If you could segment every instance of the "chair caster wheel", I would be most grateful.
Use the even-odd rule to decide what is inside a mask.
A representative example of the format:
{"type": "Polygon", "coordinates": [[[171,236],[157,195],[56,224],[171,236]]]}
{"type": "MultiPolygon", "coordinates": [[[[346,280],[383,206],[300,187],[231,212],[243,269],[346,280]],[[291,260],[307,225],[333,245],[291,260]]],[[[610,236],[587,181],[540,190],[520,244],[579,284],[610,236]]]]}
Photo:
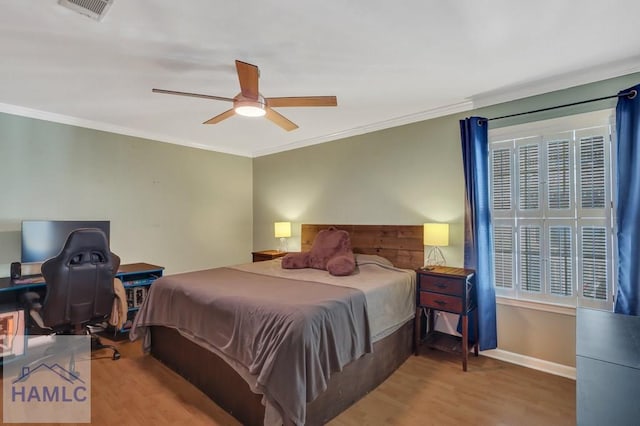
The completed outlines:
{"type": "Polygon", "coordinates": [[[115,352],[112,357],[112,360],[116,360],[120,359],[121,355],[119,354],[121,353],[115,352]]]}

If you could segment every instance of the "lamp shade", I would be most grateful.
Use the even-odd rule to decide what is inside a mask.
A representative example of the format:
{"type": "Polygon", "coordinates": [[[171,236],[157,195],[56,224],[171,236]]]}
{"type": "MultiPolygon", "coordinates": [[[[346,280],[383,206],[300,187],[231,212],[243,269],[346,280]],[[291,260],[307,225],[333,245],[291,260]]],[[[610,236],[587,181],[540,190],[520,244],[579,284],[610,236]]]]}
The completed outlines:
{"type": "Polygon", "coordinates": [[[291,223],[289,222],[275,222],[274,225],[274,230],[275,238],[286,238],[291,237],[291,223]]]}
{"type": "Polygon", "coordinates": [[[424,245],[429,246],[448,246],[449,240],[449,224],[445,223],[424,223],[424,233],[423,237],[424,245]]]}

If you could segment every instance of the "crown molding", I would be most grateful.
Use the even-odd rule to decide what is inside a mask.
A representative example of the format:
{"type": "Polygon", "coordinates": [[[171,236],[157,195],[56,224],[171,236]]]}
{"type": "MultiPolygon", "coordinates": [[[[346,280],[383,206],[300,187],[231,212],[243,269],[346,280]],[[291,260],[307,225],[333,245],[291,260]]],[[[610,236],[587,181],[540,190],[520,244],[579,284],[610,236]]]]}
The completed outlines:
{"type": "Polygon", "coordinates": [[[250,153],[243,151],[236,151],[214,146],[205,145],[197,142],[179,139],[149,132],[141,131],[106,123],[83,119],[74,117],[30,108],[4,103],[0,103],[0,112],[18,116],[37,119],[56,123],[69,125],[123,135],[179,145],[193,148],[246,157],[251,157],[250,153]]]}
{"type": "Polygon", "coordinates": [[[253,152],[254,158],[327,142],[331,141],[359,135],[385,129],[404,125],[448,115],[471,110],[474,104],[470,101],[464,101],[455,104],[449,105],[399,117],[349,129],[322,136],[294,142],[276,147],[259,150],[253,152]]]}
{"type": "Polygon", "coordinates": [[[206,145],[193,141],[181,140],[163,135],[137,130],[106,123],[83,119],[55,113],[4,103],[0,103],[0,112],[52,122],[146,139],[217,152],[253,158],[345,138],[434,118],[465,111],[470,110],[473,105],[471,101],[464,101],[459,103],[378,122],[318,137],[303,140],[262,150],[251,152],[232,150],[219,147],[206,145]]]}
{"type": "Polygon", "coordinates": [[[640,55],[632,58],[582,70],[553,76],[547,78],[525,83],[502,88],[497,90],[481,93],[471,97],[474,109],[547,93],[572,87],[604,80],[638,72],[640,72],[640,55]]]}

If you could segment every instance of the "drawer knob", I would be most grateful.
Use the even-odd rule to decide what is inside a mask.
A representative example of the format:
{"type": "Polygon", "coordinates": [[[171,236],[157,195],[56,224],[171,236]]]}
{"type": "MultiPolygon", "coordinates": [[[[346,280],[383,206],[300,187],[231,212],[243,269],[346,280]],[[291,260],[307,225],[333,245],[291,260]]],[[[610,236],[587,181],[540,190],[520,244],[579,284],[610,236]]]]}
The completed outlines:
{"type": "Polygon", "coordinates": [[[440,289],[444,289],[447,288],[447,285],[443,283],[439,283],[441,282],[438,283],[434,285],[440,289]]]}
{"type": "Polygon", "coordinates": [[[446,301],[438,300],[433,301],[438,305],[440,306],[444,306],[448,303],[446,301]]]}

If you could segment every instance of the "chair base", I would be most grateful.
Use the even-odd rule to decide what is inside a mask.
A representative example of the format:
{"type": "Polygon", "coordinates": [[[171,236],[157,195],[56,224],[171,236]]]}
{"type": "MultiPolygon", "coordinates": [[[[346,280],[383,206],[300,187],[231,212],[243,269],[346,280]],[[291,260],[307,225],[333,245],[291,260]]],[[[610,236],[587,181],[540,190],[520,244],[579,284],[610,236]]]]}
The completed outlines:
{"type": "Polygon", "coordinates": [[[120,359],[121,355],[116,347],[113,345],[104,344],[93,331],[104,330],[104,327],[101,327],[96,324],[77,324],[67,325],[63,327],[59,327],[55,329],[43,326],[39,313],[31,309],[30,316],[34,319],[29,325],[28,331],[29,335],[49,335],[53,334],[64,335],[89,335],[91,339],[91,351],[105,349],[109,349],[113,351],[112,359],[116,360],[120,359]]]}
{"type": "Polygon", "coordinates": [[[104,349],[110,349],[113,351],[112,360],[116,360],[120,359],[121,355],[116,347],[112,345],[103,344],[99,337],[92,334],[90,334],[91,338],[91,351],[99,350],[104,349]]]}

